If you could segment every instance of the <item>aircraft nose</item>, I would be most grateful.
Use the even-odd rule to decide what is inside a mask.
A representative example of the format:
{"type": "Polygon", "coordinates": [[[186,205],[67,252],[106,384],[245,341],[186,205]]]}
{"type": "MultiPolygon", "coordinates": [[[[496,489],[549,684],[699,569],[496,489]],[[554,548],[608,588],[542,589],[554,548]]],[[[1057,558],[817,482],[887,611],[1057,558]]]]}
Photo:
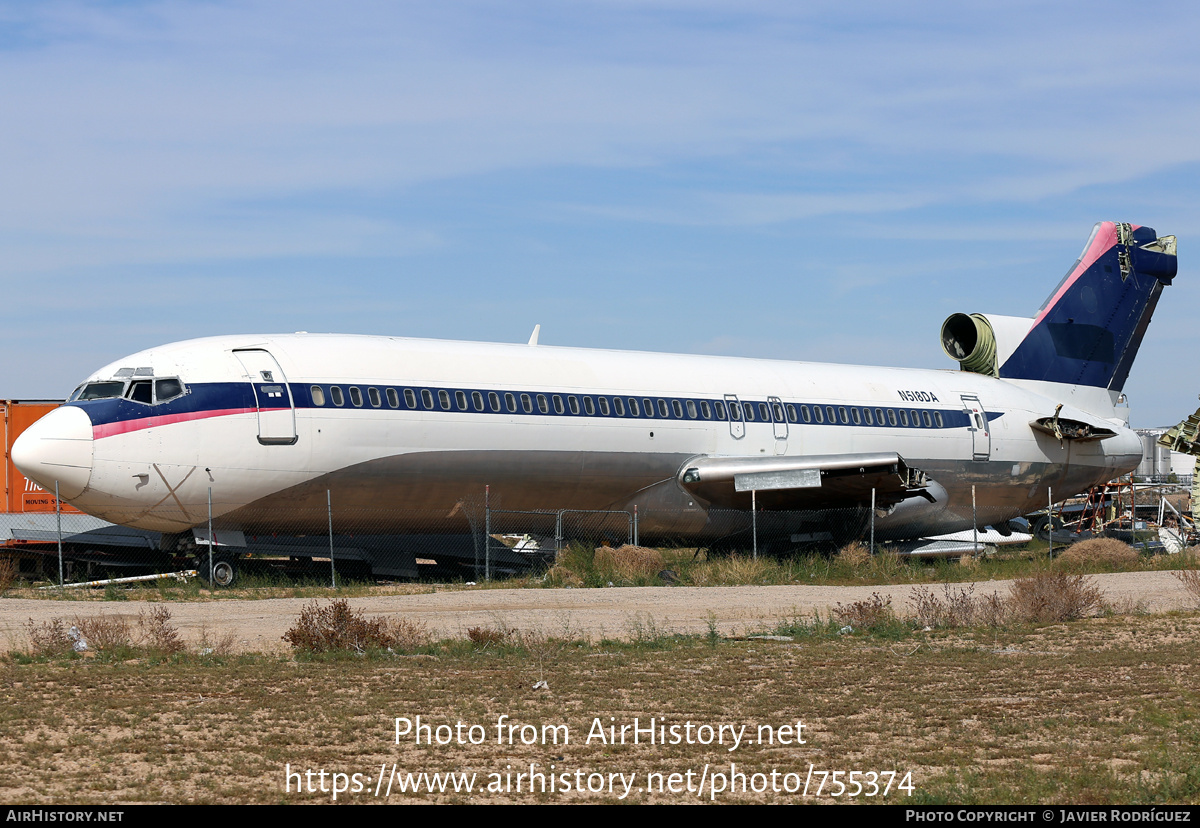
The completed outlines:
{"type": "Polygon", "coordinates": [[[86,413],[78,407],[64,406],[51,411],[25,430],[11,448],[11,459],[20,472],[49,492],[54,492],[57,481],[60,499],[69,500],[82,494],[90,481],[93,463],[93,441],[92,422],[86,413]]]}

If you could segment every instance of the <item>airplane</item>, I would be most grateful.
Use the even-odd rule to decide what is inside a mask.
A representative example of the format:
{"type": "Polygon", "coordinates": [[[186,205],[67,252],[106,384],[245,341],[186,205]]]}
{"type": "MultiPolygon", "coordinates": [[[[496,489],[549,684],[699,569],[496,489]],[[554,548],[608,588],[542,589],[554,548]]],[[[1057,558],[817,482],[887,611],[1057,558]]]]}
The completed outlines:
{"type": "Polygon", "coordinates": [[[878,540],[916,538],[993,525],[1046,506],[1049,489],[1061,499],[1134,469],[1142,458],[1141,443],[1118,407],[1122,389],[1163,287],[1177,274],[1176,239],[1137,224],[1096,223],[1083,251],[1033,318],[956,313],[943,323],[940,341],[959,369],[908,369],[547,346],[508,344],[323,334],[220,336],[161,345],[118,360],[92,373],[61,406],[30,427],[11,449],[21,473],[80,509],[111,522],[185,538],[213,516],[223,529],[250,532],[323,532],[328,501],[341,517],[358,508],[375,509],[373,532],[467,532],[464,504],[488,497],[506,509],[639,510],[642,538],[675,538],[715,544],[741,530],[751,506],[798,537],[858,537],[871,510],[878,540]]]}

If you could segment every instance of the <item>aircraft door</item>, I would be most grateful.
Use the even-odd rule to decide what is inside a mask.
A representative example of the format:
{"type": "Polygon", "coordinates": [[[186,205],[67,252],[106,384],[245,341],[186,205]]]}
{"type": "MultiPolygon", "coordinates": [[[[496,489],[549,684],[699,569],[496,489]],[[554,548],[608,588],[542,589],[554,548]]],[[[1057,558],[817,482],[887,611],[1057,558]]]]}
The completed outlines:
{"type": "Polygon", "coordinates": [[[735,439],[742,439],[745,435],[745,426],[743,418],[741,406],[736,395],[732,394],[725,394],[724,397],[726,404],[730,434],[735,439]]]}
{"type": "Polygon", "coordinates": [[[259,443],[266,445],[291,445],[297,442],[294,402],[284,372],[271,354],[263,349],[235,350],[234,354],[245,369],[254,390],[258,413],[259,443]]]}
{"type": "Polygon", "coordinates": [[[978,461],[985,461],[990,459],[990,430],[986,414],[978,397],[973,396],[961,395],[961,399],[968,418],[968,427],[972,436],[972,459],[978,461]]]}
{"type": "Polygon", "coordinates": [[[774,454],[779,455],[786,454],[789,431],[789,427],[781,397],[775,396],[768,396],[767,401],[771,416],[775,441],[774,454]]]}

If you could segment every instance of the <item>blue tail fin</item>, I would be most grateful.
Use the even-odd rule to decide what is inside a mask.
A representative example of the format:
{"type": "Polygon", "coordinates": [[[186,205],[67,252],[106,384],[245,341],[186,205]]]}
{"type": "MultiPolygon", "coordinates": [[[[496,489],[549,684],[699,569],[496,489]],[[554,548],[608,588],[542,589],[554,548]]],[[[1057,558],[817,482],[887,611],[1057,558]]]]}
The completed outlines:
{"type": "Polygon", "coordinates": [[[1026,337],[999,369],[999,377],[1098,387],[1120,392],[1124,384],[1164,285],[1170,284],[1177,272],[1174,236],[1159,239],[1152,228],[1109,222],[1097,223],[1082,254],[1039,311],[1026,337]]]}

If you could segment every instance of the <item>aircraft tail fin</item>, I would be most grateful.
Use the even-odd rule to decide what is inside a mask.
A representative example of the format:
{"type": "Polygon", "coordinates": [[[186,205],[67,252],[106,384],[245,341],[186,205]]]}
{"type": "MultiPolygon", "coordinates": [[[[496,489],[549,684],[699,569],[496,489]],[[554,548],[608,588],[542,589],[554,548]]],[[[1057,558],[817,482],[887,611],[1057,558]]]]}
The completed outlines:
{"type": "Polygon", "coordinates": [[[1000,378],[1038,381],[1103,388],[1118,394],[1122,390],[1164,285],[1169,285],[1177,273],[1176,242],[1175,236],[1158,237],[1152,228],[1122,223],[1097,222],[1082,253],[1036,315],[1028,332],[997,370],[1000,378]]]}

